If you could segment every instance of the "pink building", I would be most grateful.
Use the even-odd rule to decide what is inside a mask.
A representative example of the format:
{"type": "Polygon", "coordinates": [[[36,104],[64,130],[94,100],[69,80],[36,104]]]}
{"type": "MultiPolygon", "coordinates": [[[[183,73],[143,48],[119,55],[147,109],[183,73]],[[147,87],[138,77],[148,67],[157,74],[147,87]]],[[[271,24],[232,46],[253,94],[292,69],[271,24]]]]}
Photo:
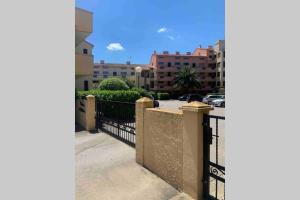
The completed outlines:
{"type": "Polygon", "coordinates": [[[172,83],[174,79],[176,74],[181,68],[185,66],[189,66],[193,68],[197,72],[199,79],[201,83],[201,87],[195,89],[195,92],[204,92],[202,93],[211,92],[216,86],[216,67],[215,56],[213,47],[209,46],[208,48],[196,48],[193,53],[189,52],[182,54],[178,52],[171,54],[167,51],[160,53],[154,52],[151,57],[150,62],[151,67],[155,73],[155,79],[151,80],[150,86],[150,90],[171,92],[171,93],[176,91],[172,83]]]}

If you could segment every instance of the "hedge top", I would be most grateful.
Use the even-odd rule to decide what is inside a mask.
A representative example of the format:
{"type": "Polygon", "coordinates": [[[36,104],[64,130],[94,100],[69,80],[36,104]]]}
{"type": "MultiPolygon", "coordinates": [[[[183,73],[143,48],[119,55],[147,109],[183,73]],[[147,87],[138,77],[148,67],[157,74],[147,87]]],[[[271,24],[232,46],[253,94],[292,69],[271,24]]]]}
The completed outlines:
{"type": "Polygon", "coordinates": [[[127,90],[129,89],[128,85],[124,81],[119,78],[107,78],[100,82],[99,86],[98,87],[99,89],[104,90],[127,90]]]}

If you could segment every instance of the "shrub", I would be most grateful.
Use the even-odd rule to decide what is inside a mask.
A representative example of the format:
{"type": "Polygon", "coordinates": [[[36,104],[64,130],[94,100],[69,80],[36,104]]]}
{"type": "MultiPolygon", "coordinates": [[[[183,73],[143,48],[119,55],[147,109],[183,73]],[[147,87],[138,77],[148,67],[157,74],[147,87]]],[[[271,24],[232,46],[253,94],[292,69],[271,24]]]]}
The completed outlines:
{"type": "Polygon", "coordinates": [[[135,87],[130,90],[135,91],[139,93],[142,97],[146,97],[150,98],[155,97],[151,94],[154,94],[150,91],[148,91],[144,89],[135,87]]]}
{"type": "Polygon", "coordinates": [[[160,100],[166,100],[170,99],[169,93],[157,93],[157,98],[160,100]]]}
{"type": "Polygon", "coordinates": [[[97,99],[101,100],[110,101],[131,102],[133,103],[140,98],[141,98],[141,96],[138,92],[129,90],[106,90],[92,89],[94,90],[84,91],[79,91],[78,94],[79,97],[84,97],[88,95],[94,95],[97,99]]]}
{"type": "Polygon", "coordinates": [[[135,86],[133,81],[130,80],[126,78],[122,79],[127,85],[129,88],[130,89],[134,87],[135,86]]]}
{"type": "Polygon", "coordinates": [[[100,82],[99,86],[98,87],[99,89],[104,90],[128,90],[129,88],[128,86],[122,79],[118,78],[107,78],[100,82]]]}
{"type": "Polygon", "coordinates": [[[98,101],[99,100],[100,100],[101,110],[104,116],[113,118],[117,118],[120,117],[120,114],[127,115],[125,116],[132,119],[135,114],[135,105],[133,104],[127,104],[117,103],[120,102],[126,102],[133,103],[140,98],[141,98],[141,96],[138,92],[134,91],[126,90],[105,90],[93,89],[95,90],[84,91],[80,91],[79,90],[78,95],[80,98],[84,98],[88,95],[94,95],[98,101]],[[110,102],[110,101],[114,101],[115,102],[110,102]]]}
{"type": "Polygon", "coordinates": [[[149,91],[149,93],[156,101],[157,99],[157,93],[153,91],[149,91]]]}

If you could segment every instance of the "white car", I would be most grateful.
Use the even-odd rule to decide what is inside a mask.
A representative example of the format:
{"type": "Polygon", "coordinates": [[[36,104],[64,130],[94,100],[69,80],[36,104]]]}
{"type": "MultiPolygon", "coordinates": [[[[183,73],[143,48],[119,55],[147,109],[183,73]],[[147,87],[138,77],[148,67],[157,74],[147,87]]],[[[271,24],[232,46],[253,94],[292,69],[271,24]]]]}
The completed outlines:
{"type": "Polygon", "coordinates": [[[207,95],[207,96],[203,98],[202,102],[207,104],[211,104],[212,102],[213,101],[219,99],[225,98],[225,95],[207,95]]]}
{"type": "Polygon", "coordinates": [[[225,98],[219,98],[221,99],[217,99],[212,101],[212,105],[218,107],[225,107],[225,98]]]}

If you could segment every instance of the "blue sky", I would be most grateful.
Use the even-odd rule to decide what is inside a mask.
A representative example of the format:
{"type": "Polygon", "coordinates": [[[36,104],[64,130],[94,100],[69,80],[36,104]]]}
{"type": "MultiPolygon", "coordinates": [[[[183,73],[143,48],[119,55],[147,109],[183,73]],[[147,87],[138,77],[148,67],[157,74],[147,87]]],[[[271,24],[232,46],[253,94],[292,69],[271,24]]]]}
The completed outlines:
{"type": "Polygon", "coordinates": [[[94,45],[93,51],[94,57],[94,61],[105,60],[106,62],[123,63],[130,59],[132,63],[143,64],[148,64],[153,50],[160,52],[165,50],[171,52],[179,51],[182,52],[192,51],[201,44],[204,47],[214,44],[217,39],[224,39],[225,31],[224,21],[225,15],[224,0],[76,0],[76,6],[93,12],[93,33],[86,39],[94,45]]]}

